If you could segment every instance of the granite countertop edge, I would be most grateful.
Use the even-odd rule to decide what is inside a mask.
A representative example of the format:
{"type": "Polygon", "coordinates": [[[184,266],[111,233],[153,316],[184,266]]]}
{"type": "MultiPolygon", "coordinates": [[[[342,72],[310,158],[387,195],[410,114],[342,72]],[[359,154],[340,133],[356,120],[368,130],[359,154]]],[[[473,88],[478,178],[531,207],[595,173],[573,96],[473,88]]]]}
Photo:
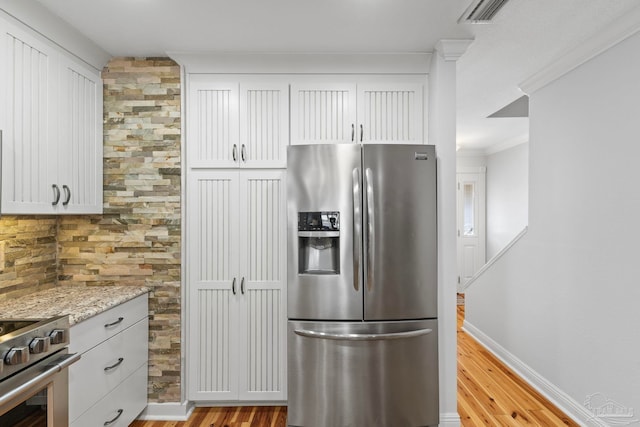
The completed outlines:
{"type": "Polygon", "coordinates": [[[139,286],[60,286],[22,296],[18,298],[0,301],[0,317],[18,319],[41,319],[64,315],[69,315],[69,322],[71,326],[149,292],[151,288],[139,286]]]}

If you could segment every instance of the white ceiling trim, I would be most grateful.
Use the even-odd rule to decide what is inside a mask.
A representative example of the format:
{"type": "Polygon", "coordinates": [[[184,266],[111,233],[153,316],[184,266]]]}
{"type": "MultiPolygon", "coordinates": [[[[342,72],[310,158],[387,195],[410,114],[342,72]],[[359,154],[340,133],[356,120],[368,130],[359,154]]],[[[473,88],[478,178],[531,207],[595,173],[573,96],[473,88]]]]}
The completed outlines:
{"type": "Polygon", "coordinates": [[[0,16],[15,20],[31,29],[77,58],[100,72],[111,57],[106,51],[73,28],[57,16],[51,13],[38,2],[30,1],[17,1],[5,1],[0,7],[0,16]]]}
{"type": "Polygon", "coordinates": [[[237,53],[166,52],[169,56],[185,68],[186,72],[192,74],[206,73],[235,74],[341,74],[428,74],[432,55],[431,53],[332,53],[328,54],[318,53],[302,54],[290,53],[237,53]]]}
{"type": "Polygon", "coordinates": [[[529,135],[521,135],[521,136],[513,138],[509,140],[499,143],[493,145],[485,149],[484,151],[487,156],[492,155],[497,153],[514,147],[529,142],[529,135]]]}
{"type": "Polygon", "coordinates": [[[566,50],[542,69],[527,79],[519,85],[520,89],[525,93],[529,95],[561,77],[591,59],[636,33],[640,30],[640,7],[637,7],[585,41],[571,48],[566,50]]]}
{"type": "Polygon", "coordinates": [[[456,61],[465,53],[469,46],[473,43],[473,39],[462,39],[456,40],[448,39],[444,39],[437,42],[435,46],[435,50],[441,54],[446,61],[456,61]]]}

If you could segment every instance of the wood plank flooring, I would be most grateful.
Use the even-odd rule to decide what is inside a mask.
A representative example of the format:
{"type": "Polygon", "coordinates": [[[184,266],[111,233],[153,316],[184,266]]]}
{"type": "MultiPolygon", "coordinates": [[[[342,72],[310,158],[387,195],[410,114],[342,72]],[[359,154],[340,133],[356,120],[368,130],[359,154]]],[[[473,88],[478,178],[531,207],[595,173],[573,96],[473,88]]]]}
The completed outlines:
{"type": "MultiPolygon", "coordinates": [[[[458,409],[463,427],[498,426],[538,426],[542,427],[563,426],[579,426],[517,376],[461,329],[464,318],[464,306],[458,306],[458,409]]],[[[205,408],[195,408],[189,420],[185,422],[167,421],[136,421],[129,427],[286,427],[286,407],[227,407],[205,408]]],[[[403,427],[401,426],[375,426],[379,427],[403,427]]]]}

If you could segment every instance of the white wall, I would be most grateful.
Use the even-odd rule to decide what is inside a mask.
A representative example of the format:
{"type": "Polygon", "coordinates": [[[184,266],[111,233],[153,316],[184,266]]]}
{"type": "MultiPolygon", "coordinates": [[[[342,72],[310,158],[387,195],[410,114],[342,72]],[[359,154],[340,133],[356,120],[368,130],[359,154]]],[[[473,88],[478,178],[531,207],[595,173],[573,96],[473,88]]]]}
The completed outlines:
{"type": "Polygon", "coordinates": [[[508,360],[570,413],[587,425],[599,424],[583,403],[597,392],[636,412],[635,419],[640,418],[640,314],[640,283],[638,279],[640,228],[637,223],[640,216],[640,195],[636,182],[640,165],[640,34],[636,34],[532,94],[530,99],[529,232],[466,291],[467,329],[508,360]]]}
{"type": "Polygon", "coordinates": [[[527,226],[528,218],[528,142],[487,156],[486,165],[487,169],[486,176],[487,237],[486,242],[486,259],[490,259],[509,243],[513,238],[527,226]]]}

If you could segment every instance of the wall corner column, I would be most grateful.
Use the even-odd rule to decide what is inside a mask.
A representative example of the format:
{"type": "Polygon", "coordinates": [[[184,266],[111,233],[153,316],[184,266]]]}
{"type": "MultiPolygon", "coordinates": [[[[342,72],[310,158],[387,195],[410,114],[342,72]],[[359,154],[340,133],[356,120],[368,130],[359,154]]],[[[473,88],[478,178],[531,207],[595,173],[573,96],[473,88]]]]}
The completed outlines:
{"type": "Polygon", "coordinates": [[[440,414],[440,426],[454,427],[460,426],[460,418],[457,411],[457,359],[456,316],[457,255],[456,244],[456,66],[456,62],[472,42],[471,40],[441,40],[436,44],[430,67],[429,80],[429,93],[428,142],[436,146],[438,174],[438,266],[439,360],[440,414]]]}

